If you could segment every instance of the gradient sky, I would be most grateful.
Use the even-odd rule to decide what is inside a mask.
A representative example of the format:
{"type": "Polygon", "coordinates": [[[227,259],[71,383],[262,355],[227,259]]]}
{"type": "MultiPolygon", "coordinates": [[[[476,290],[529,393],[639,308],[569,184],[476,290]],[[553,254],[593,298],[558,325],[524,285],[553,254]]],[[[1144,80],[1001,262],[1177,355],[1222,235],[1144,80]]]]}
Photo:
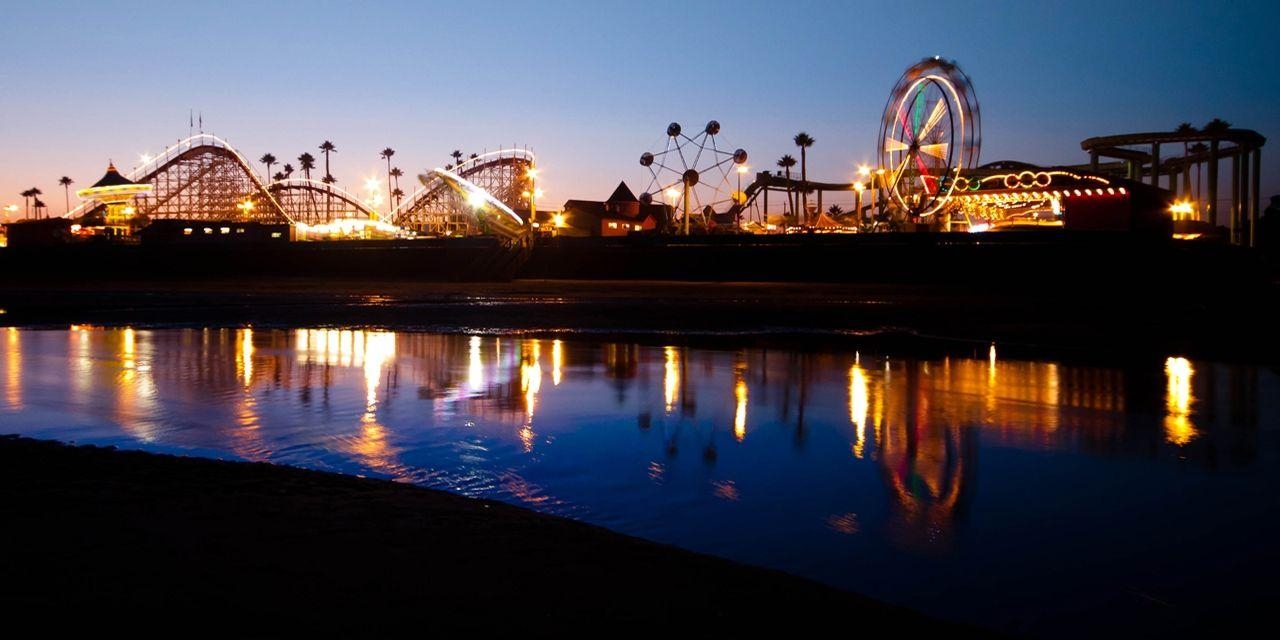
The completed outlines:
{"type": "MultiPolygon", "coordinates": [[[[451,161],[447,154],[526,144],[539,154],[546,206],[557,207],[567,198],[603,199],[620,179],[640,191],[649,176],[636,162],[641,152],[661,150],[669,120],[697,129],[711,118],[722,122],[721,144],[748,149],[753,167],[771,166],[784,153],[796,153],[790,137],[804,129],[817,140],[808,157],[811,179],[851,180],[857,163],[871,161],[886,96],[905,67],[932,54],[956,60],[975,82],[983,119],[982,162],[1013,159],[1043,164],[1087,162],[1078,143],[1089,136],[1173,128],[1183,120],[1200,126],[1215,116],[1273,138],[1280,133],[1280,3],[1270,2],[818,2],[369,2],[222,2],[9,2],[0,21],[0,204],[23,203],[18,192],[38,185],[55,215],[64,210],[58,177],[69,174],[80,188],[98,180],[109,156],[125,169],[187,135],[188,110],[202,111],[205,131],[225,137],[252,160],[267,152],[289,161],[328,138],[338,146],[332,173],[349,189],[386,170],[377,153],[388,145],[398,150],[393,162],[410,175],[451,161]]],[[[1263,198],[1280,191],[1280,140],[1272,140],[1263,153],[1263,198]]]]}

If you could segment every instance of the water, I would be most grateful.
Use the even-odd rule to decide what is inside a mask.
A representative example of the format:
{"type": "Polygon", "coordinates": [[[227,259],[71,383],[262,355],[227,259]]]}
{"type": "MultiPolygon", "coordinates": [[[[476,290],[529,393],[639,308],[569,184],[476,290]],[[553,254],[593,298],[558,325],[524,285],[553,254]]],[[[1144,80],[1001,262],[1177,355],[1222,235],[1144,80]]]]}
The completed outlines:
{"type": "Polygon", "coordinates": [[[1272,537],[1279,520],[1280,378],[1274,369],[1189,361],[1179,357],[1120,365],[1002,358],[996,346],[926,356],[850,351],[817,353],[770,349],[704,349],[575,338],[560,340],[348,330],[108,329],[73,327],[70,331],[0,329],[0,431],[61,440],[282,464],[393,479],[517,504],[683,547],[781,569],[948,618],[1037,635],[1071,635],[1086,629],[1153,634],[1278,599],[1274,578],[1280,563],[1272,537]]]}

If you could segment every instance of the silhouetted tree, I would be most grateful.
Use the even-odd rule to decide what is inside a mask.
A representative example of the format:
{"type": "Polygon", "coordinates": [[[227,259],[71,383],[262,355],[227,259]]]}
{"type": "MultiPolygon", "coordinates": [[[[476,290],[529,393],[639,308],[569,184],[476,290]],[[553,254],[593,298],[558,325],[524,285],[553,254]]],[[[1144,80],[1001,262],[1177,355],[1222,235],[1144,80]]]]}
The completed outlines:
{"type": "Polygon", "coordinates": [[[336,147],[332,142],[325,140],[319,147],[325,157],[325,166],[326,182],[330,184],[337,181],[330,179],[332,178],[330,170],[330,154],[336,152],[336,147]]]}
{"type": "Polygon", "coordinates": [[[30,216],[32,212],[38,220],[40,211],[40,209],[43,205],[38,196],[42,195],[44,193],[37,187],[32,187],[29,191],[31,197],[34,201],[32,209],[35,211],[27,213],[30,216]]]}
{"type": "Polygon", "coordinates": [[[845,213],[842,207],[838,204],[834,204],[829,207],[828,212],[833,218],[841,216],[845,213]]]}
{"type": "Polygon", "coordinates": [[[387,161],[388,187],[388,202],[390,208],[390,201],[391,203],[390,195],[392,191],[391,159],[395,152],[394,148],[388,147],[382,150],[380,156],[387,161]]]}
{"type": "Polygon", "coordinates": [[[463,155],[463,154],[460,150],[456,150],[456,149],[449,154],[454,158],[454,165],[460,165],[463,155]]]}
{"type": "Polygon", "coordinates": [[[788,207],[792,209],[794,214],[793,190],[792,189],[790,172],[791,168],[795,166],[796,162],[795,158],[786,153],[777,162],[777,166],[784,169],[787,182],[787,191],[788,197],[787,201],[788,207]]]}
{"type": "Polygon", "coordinates": [[[282,172],[285,178],[286,179],[290,178],[295,169],[292,164],[284,163],[282,172]]]}
{"type": "Polygon", "coordinates": [[[30,200],[34,195],[34,188],[22,191],[20,194],[24,199],[24,218],[30,218],[30,200]]]}
{"type": "Polygon", "coordinates": [[[807,149],[813,145],[815,140],[805,132],[802,131],[793,138],[794,143],[800,148],[801,158],[800,162],[801,170],[801,178],[803,185],[801,189],[804,217],[808,217],[807,208],[808,189],[807,180],[807,149]]]}
{"type": "Polygon", "coordinates": [[[398,186],[391,191],[391,195],[395,202],[395,206],[398,207],[400,206],[404,193],[398,186]]]}
{"type": "Polygon", "coordinates": [[[277,171],[271,178],[275,181],[282,181],[286,179],[285,173],[281,171],[277,171]]]}
{"type": "Polygon", "coordinates": [[[66,211],[70,212],[69,199],[69,187],[74,181],[67,176],[62,176],[57,183],[64,187],[64,203],[66,207],[66,211]]]}
{"type": "Polygon", "coordinates": [[[395,180],[395,188],[399,189],[398,179],[404,175],[404,173],[399,167],[393,167],[389,173],[395,180]]]}
{"type": "Polygon", "coordinates": [[[299,166],[307,180],[311,179],[311,170],[315,168],[315,158],[309,153],[303,153],[297,158],[299,162],[299,166]]]}
{"type": "MultiPolygon", "coordinates": [[[[47,209],[47,205],[37,197],[34,199],[34,203],[33,207],[34,209],[36,219],[40,219],[43,210],[47,209]]],[[[46,216],[47,218],[47,211],[46,216]]]]}
{"type": "Polygon", "coordinates": [[[271,153],[266,153],[258,160],[266,165],[266,174],[269,178],[271,175],[271,166],[277,162],[277,158],[271,153]]]}

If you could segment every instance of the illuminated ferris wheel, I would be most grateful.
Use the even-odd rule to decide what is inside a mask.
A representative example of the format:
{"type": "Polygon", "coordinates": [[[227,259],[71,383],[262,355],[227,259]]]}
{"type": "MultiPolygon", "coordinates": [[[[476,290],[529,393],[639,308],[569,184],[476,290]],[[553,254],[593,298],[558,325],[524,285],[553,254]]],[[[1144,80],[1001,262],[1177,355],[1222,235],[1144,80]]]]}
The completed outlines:
{"type": "Polygon", "coordinates": [[[884,185],[892,201],[910,216],[926,216],[938,211],[947,201],[961,172],[976,167],[980,149],[980,114],[975,91],[968,77],[956,64],[933,57],[911,66],[900,78],[890,94],[884,114],[878,143],[880,167],[885,170],[884,185]]]}
{"type": "Polygon", "coordinates": [[[703,225],[708,225],[718,208],[732,206],[740,196],[731,186],[730,176],[735,165],[742,166],[748,159],[747,151],[740,148],[731,152],[719,147],[716,137],[722,126],[713,119],[698,133],[691,137],[683,132],[680,124],[673,122],[668,125],[665,150],[656,153],[646,152],[640,156],[640,164],[649,171],[651,178],[646,189],[639,198],[645,204],[651,203],[657,197],[678,212],[685,235],[689,233],[691,216],[701,216],[703,225]]]}

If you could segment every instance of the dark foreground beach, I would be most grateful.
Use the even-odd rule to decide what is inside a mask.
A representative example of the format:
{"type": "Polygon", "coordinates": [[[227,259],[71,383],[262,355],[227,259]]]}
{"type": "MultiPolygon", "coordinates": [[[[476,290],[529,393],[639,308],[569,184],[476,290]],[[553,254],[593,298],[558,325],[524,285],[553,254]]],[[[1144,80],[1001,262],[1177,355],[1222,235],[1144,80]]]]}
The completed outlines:
{"type": "Polygon", "coordinates": [[[153,326],[353,327],[436,332],[563,334],[582,332],[630,336],[661,335],[665,341],[708,340],[718,335],[830,347],[837,341],[906,340],[914,347],[927,340],[999,342],[1003,349],[1060,350],[1116,356],[1163,357],[1173,353],[1194,357],[1268,362],[1280,360],[1280,344],[1270,337],[1277,315],[1277,285],[1253,280],[1240,284],[1224,273],[1215,286],[1188,288],[1175,282],[1073,280],[1069,274],[1049,274],[1039,285],[993,277],[976,279],[973,284],[912,284],[526,280],[498,283],[457,283],[266,277],[247,280],[45,281],[11,277],[0,284],[0,322],[8,326],[65,327],[69,324],[146,327],[153,326]]]}
{"type": "Polygon", "coordinates": [[[313,633],[367,635],[395,631],[597,635],[601,636],[734,632],[780,627],[794,634],[841,627],[867,632],[974,634],[970,631],[774,571],[752,568],[509,506],[406,485],[263,464],[240,463],[63,445],[9,436],[0,439],[0,544],[0,604],[7,624],[38,620],[46,632],[69,627],[165,632],[180,636],[213,632],[245,635],[313,633]]]}

